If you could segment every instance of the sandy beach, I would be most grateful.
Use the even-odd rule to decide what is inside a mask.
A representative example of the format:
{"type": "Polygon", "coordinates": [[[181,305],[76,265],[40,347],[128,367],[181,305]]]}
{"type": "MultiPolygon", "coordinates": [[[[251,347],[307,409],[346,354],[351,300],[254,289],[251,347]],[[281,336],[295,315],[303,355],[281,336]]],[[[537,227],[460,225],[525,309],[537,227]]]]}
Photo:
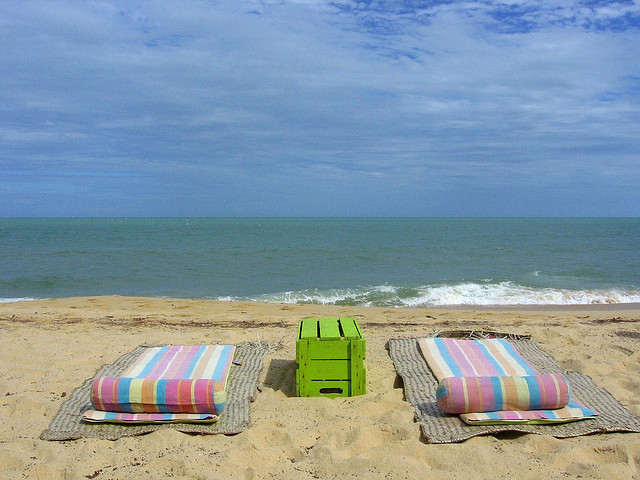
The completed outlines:
{"type": "Polygon", "coordinates": [[[566,369],[582,372],[608,391],[633,414],[640,416],[640,305],[530,308],[470,309],[397,309],[118,297],[95,297],[29,301],[0,304],[0,398],[0,479],[74,479],[195,478],[199,479],[414,478],[455,479],[480,478],[584,478],[625,479],[640,478],[640,433],[599,434],[566,439],[537,435],[507,434],[479,437],[454,445],[430,445],[421,441],[419,428],[413,419],[413,408],[404,400],[402,387],[384,345],[390,338],[413,337],[436,330],[488,330],[530,335],[566,369]],[[272,345],[260,377],[260,391],[252,407],[252,426],[238,435],[189,435],[169,430],[114,441],[91,439],[61,442],[42,441],[39,437],[68,395],[103,365],[144,343],[204,344],[245,342],[258,340],[272,345]],[[295,396],[295,344],[297,323],[303,318],[318,316],[353,316],[358,320],[367,342],[367,395],[348,398],[299,398],[295,396]]]}

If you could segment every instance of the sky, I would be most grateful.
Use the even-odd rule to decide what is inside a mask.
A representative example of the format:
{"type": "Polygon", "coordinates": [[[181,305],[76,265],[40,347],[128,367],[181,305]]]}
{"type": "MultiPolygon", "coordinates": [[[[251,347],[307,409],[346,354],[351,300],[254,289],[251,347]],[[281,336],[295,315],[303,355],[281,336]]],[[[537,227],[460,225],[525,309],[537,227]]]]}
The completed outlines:
{"type": "Polygon", "coordinates": [[[0,217],[99,216],[640,216],[640,3],[636,1],[503,0],[461,1],[381,0],[356,2],[308,0],[224,1],[53,1],[3,0],[0,9],[0,217]]]}

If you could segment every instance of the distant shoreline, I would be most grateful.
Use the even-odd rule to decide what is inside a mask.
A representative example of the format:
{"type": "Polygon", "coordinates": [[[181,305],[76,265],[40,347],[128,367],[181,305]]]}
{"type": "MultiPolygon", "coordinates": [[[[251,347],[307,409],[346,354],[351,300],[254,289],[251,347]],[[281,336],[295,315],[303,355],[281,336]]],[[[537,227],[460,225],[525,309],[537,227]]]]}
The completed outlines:
{"type": "Polygon", "coordinates": [[[640,303],[574,304],[520,304],[498,305],[436,305],[402,306],[337,305],[333,304],[272,302],[247,300],[226,300],[197,298],[138,296],[113,295],[98,295],[94,296],[80,296],[41,298],[7,299],[0,300],[0,305],[25,304],[47,302],[57,302],[73,303],[77,301],[84,303],[89,300],[99,302],[103,299],[116,299],[151,302],[198,302],[228,304],[240,304],[267,305],[286,307],[300,306],[348,309],[388,309],[401,311],[426,310],[442,311],[446,310],[461,311],[480,311],[484,312],[499,311],[525,311],[532,312],[539,311],[543,312],[556,311],[591,311],[640,310],[640,303]]]}

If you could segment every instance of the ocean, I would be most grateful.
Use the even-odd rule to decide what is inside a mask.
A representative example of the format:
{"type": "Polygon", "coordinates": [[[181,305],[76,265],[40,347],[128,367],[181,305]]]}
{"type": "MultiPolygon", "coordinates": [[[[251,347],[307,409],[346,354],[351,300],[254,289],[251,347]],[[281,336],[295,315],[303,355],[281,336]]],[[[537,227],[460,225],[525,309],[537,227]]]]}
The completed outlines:
{"type": "Polygon", "coordinates": [[[440,306],[640,303],[640,219],[636,218],[60,218],[30,219],[0,219],[0,298],[2,302],[59,297],[109,295],[194,298],[271,302],[400,307],[440,306]]]}

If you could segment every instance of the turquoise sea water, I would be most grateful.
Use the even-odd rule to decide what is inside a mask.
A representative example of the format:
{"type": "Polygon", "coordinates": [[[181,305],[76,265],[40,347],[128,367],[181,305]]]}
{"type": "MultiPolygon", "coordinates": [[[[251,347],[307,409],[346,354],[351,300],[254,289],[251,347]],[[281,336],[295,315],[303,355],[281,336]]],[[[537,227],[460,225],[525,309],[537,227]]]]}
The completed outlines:
{"type": "Polygon", "coordinates": [[[640,303],[640,218],[186,218],[92,218],[88,219],[0,219],[0,298],[4,300],[116,294],[120,295],[338,304],[399,306],[545,304],[640,303]]]}

